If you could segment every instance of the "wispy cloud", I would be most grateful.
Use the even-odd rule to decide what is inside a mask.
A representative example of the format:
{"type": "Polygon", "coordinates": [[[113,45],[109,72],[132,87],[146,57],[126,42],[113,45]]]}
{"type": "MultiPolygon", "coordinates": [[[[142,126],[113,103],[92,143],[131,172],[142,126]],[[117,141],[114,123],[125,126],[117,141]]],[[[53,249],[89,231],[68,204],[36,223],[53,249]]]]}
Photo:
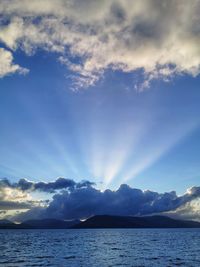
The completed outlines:
{"type": "MultiPolygon", "coordinates": [[[[194,76],[198,75],[200,71],[200,53],[199,49],[200,41],[199,18],[200,2],[193,0],[189,1],[169,0],[159,1],[155,0],[133,1],[124,0],[94,1],[73,0],[69,1],[60,0],[56,1],[50,0],[41,1],[35,0],[31,2],[27,0],[18,1],[14,0],[7,1],[1,0],[0,11],[3,15],[1,19],[0,40],[13,52],[19,49],[28,54],[33,54],[38,48],[58,53],[58,59],[74,72],[75,87],[87,86],[95,84],[107,68],[129,72],[139,69],[144,69],[144,81],[140,89],[148,87],[151,81],[159,78],[167,80],[175,75],[185,73],[194,76]]],[[[19,65],[11,65],[12,53],[8,51],[10,59],[5,62],[1,61],[2,69],[1,76],[20,70],[19,65]]],[[[6,52],[2,49],[1,53],[6,52]]]]}

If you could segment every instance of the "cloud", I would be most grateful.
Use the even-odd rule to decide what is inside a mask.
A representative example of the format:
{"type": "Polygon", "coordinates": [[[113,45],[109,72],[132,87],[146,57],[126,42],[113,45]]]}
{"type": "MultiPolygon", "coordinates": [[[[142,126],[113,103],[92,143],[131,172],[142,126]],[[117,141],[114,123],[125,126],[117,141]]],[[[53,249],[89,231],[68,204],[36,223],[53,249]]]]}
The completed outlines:
{"type": "Polygon", "coordinates": [[[25,74],[29,71],[27,69],[23,68],[18,65],[13,63],[13,56],[11,52],[3,48],[0,48],[0,78],[1,78],[9,74],[18,73],[23,74],[25,74]]]}
{"type": "Polygon", "coordinates": [[[1,179],[0,182],[0,210],[4,211],[13,210],[27,210],[32,208],[41,204],[40,201],[35,200],[33,201],[29,193],[21,190],[16,187],[12,186],[12,185],[8,179],[1,179]]]}
{"type": "Polygon", "coordinates": [[[3,200],[5,201],[0,201],[0,210],[17,210],[30,209],[34,206],[32,205],[30,205],[32,204],[27,202],[11,201],[7,201],[3,200]]]}
{"type": "Polygon", "coordinates": [[[45,211],[47,217],[58,217],[63,219],[80,218],[86,218],[93,215],[100,214],[127,215],[144,215],[174,210],[183,205],[199,197],[200,197],[200,189],[197,187],[192,189],[182,196],[178,197],[174,191],[167,193],[160,194],[156,192],[148,191],[150,190],[144,191],[132,188],[123,183],[117,191],[106,190],[102,192],[92,187],[80,189],[77,189],[72,192],[63,192],[60,194],[55,194],[52,201],[45,211]]]}
{"type": "MultiPolygon", "coordinates": [[[[64,190],[61,192],[54,194],[53,199],[47,207],[36,207],[24,213],[19,214],[15,219],[22,221],[28,219],[47,218],[70,219],[83,219],[95,215],[105,214],[110,215],[118,215],[127,216],[132,215],[137,216],[154,214],[169,213],[169,215],[174,214],[181,217],[179,210],[182,209],[188,205],[193,201],[199,201],[200,195],[200,187],[191,187],[186,193],[178,197],[175,191],[163,193],[154,192],[149,190],[143,191],[139,189],[131,188],[126,184],[122,184],[117,191],[112,191],[108,189],[103,192],[91,186],[82,188],[76,188],[71,191],[64,190]]],[[[200,219],[200,215],[198,210],[198,219],[200,219]]],[[[192,210],[187,214],[190,214],[190,219],[192,210]]],[[[187,218],[186,213],[183,219],[187,218]]]]}
{"type": "Polygon", "coordinates": [[[14,185],[15,186],[23,191],[40,191],[52,193],[58,190],[66,188],[71,188],[75,186],[76,184],[73,180],[69,179],[62,178],[58,178],[56,181],[52,182],[44,183],[46,182],[36,182],[38,183],[31,182],[25,179],[20,179],[19,182],[14,185]]]}
{"type": "Polygon", "coordinates": [[[4,180],[0,180],[0,201],[21,201],[25,199],[28,199],[29,196],[28,196],[27,192],[24,192],[18,189],[19,188],[12,187],[10,183],[7,179],[2,179],[4,180]]]}
{"type": "Polygon", "coordinates": [[[21,179],[15,183],[11,183],[8,179],[4,178],[5,179],[0,179],[0,210],[27,210],[35,208],[39,209],[47,205],[49,201],[43,200],[37,200],[32,197],[31,193],[35,191],[42,192],[50,193],[54,193],[58,190],[68,189],[70,191],[74,190],[77,188],[83,188],[92,186],[94,183],[85,180],[77,183],[70,179],[63,178],[59,178],[52,182],[44,183],[46,182],[38,182],[34,183],[25,179],[21,179]]]}
{"type": "Polygon", "coordinates": [[[169,211],[164,213],[164,215],[177,219],[181,219],[190,220],[200,221],[200,212],[199,214],[200,207],[200,203],[199,199],[186,203],[185,205],[184,205],[180,207],[174,211],[169,211]]]}
{"type": "Polygon", "coordinates": [[[200,187],[192,187],[187,190],[185,194],[178,196],[175,191],[160,193],[147,190],[143,191],[139,189],[132,188],[126,184],[122,184],[117,191],[113,191],[108,189],[104,191],[95,188],[93,183],[87,180],[79,182],[69,179],[63,178],[59,178],[54,181],[45,183],[43,182],[32,182],[22,178],[18,182],[12,183],[7,179],[0,179],[0,210],[26,210],[26,212],[20,212],[11,219],[21,221],[31,219],[47,218],[70,219],[82,219],[87,218],[93,215],[107,214],[112,215],[120,215],[124,216],[133,215],[137,216],[153,214],[166,214],[172,217],[185,218],[194,218],[200,220],[199,208],[200,192],[200,187]],[[31,194],[36,191],[41,192],[53,193],[51,201],[48,201],[35,199],[31,194]]]}
{"type": "Polygon", "coordinates": [[[86,180],[82,180],[81,182],[76,183],[74,180],[60,177],[55,180],[56,181],[50,182],[33,182],[26,179],[21,179],[17,182],[16,183],[12,183],[6,178],[0,180],[0,190],[3,189],[10,189],[14,190],[15,189],[19,191],[23,194],[26,192],[40,191],[42,192],[55,193],[57,189],[58,190],[65,189],[74,190],[74,188],[80,188],[89,187],[95,184],[95,183],[86,180]]]}
{"type": "MultiPolygon", "coordinates": [[[[68,67],[74,74],[76,87],[89,86],[97,82],[106,69],[120,70],[124,72],[131,72],[140,69],[144,71],[144,81],[141,88],[148,87],[153,79],[160,79],[168,80],[176,75],[186,73],[195,77],[200,73],[200,52],[199,48],[200,42],[200,19],[199,15],[200,7],[200,2],[195,0],[188,1],[170,0],[159,1],[155,0],[134,1],[124,0],[111,0],[107,1],[89,0],[84,1],[78,0],[65,1],[61,0],[46,0],[42,1],[36,0],[32,1],[24,0],[19,1],[15,0],[2,0],[0,6],[1,20],[0,41],[15,52],[18,48],[28,54],[32,54],[39,48],[51,52],[56,52],[60,61],[68,67]]],[[[2,72],[1,76],[11,72],[8,67],[8,71],[2,72]]]]}

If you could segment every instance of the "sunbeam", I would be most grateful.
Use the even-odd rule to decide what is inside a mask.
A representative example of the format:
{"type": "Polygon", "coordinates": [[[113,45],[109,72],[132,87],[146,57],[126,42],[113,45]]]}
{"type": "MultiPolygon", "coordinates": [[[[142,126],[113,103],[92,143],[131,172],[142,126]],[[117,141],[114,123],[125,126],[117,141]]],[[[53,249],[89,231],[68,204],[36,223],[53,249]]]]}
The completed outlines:
{"type": "Polygon", "coordinates": [[[144,122],[141,126],[137,121],[135,121],[130,125],[124,125],[122,124],[120,128],[118,125],[117,129],[112,130],[113,137],[110,141],[107,148],[106,160],[105,160],[103,173],[104,181],[105,186],[108,186],[121,169],[132,153],[136,148],[140,140],[144,134],[146,127],[145,123],[144,122]]]}
{"type": "Polygon", "coordinates": [[[185,124],[178,126],[174,126],[174,129],[170,132],[162,134],[162,138],[161,136],[156,136],[154,141],[153,139],[150,144],[147,144],[146,149],[142,148],[142,145],[141,147],[142,153],[138,151],[138,153],[139,159],[136,159],[136,161],[131,168],[126,171],[123,175],[121,182],[124,183],[130,180],[135,178],[135,177],[155,163],[163,156],[190,134],[199,126],[199,122],[195,121],[197,122],[189,122],[185,124]]]}

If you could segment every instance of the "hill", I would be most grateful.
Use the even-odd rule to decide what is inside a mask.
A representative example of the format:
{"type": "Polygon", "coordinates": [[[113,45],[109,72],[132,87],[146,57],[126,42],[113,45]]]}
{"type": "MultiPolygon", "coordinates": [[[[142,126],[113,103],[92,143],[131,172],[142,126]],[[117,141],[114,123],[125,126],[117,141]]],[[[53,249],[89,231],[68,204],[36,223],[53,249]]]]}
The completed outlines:
{"type": "Polygon", "coordinates": [[[78,220],[67,221],[55,219],[44,219],[40,220],[29,220],[22,223],[32,228],[37,229],[65,229],[69,228],[74,225],[80,223],[80,221],[78,220]]]}
{"type": "Polygon", "coordinates": [[[43,219],[41,220],[31,220],[25,221],[22,223],[17,224],[9,221],[7,220],[2,220],[2,224],[0,220],[0,229],[67,229],[71,227],[73,225],[80,223],[80,221],[78,220],[68,221],[53,219],[43,219]]]}
{"type": "Polygon", "coordinates": [[[143,217],[123,216],[118,216],[102,215],[98,215],[90,218],[85,221],[73,226],[73,228],[200,228],[200,224],[199,222],[191,221],[177,220],[164,216],[147,216],[143,217]]]}
{"type": "Polygon", "coordinates": [[[103,228],[200,228],[200,223],[195,221],[178,220],[174,219],[164,216],[147,216],[143,217],[123,216],[98,215],[96,215],[82,222],[78,220],[67,221],[54,219],[30,220],[22,222],[24,223],[17,224],[7,220],[0,220],[0,229],[82,229],[103,228]]]}

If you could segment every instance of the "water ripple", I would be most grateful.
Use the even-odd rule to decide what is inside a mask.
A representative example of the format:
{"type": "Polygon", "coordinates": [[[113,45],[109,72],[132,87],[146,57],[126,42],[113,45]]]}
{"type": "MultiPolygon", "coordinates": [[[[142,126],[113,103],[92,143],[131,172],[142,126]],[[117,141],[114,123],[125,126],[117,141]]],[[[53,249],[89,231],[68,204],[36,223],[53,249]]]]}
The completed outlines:
{"type": "Polygon", "coordinates": [[[37,267],[41,266],[58,267],[66,266],[75,267],[95,267],[99,266],[106,267],[123,266],[138,267],[167,266],[200,267],[200,229],[102,229],[84,230],[79,230],[0,230],[0,267],[37,267]]]}

